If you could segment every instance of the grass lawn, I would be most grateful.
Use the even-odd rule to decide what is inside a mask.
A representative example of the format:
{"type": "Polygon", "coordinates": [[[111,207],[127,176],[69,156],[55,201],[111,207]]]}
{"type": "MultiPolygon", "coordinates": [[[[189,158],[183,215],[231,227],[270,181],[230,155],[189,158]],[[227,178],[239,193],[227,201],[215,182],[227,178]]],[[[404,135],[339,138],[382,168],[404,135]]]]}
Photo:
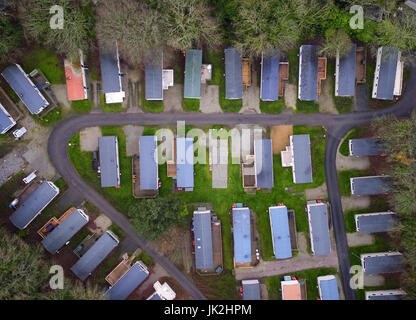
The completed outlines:
{"type": "Polygon", "coordinates": [[[349,156],[349,140],[361,137],[367,132],[368,128],[369,127],[357,127],[353,129],[348,133],[340,146],[339,151],[341,154],[345,156],[349,156]]]}
{"type": "Polygon", "coordinates": [[[4,184],[0,187],[0,212],[6,212],[11,209],[8,208],[8,206],[14,199],[12,195],[15,192],[20,188],[20,184],[22,183],[22,180],[25,176],[24,172],[20,171],[14,176],[4,184]]]}
{"type": "Polygon", "coordinates": [[[53,183],[59,188],[61,194],[67,190],[68,188],[68,186],[65,180],[62,177],[60,178],[53,183]]]}
{"type": "Polygon", "coordinates": [[[289,83],[293,84],[297,84],[298,78],[299,57],[298,55],[299,53],[299,46],[298,48],[292,49],[291,48],[288,52],[289,64],[290,69],[289,78],[289,83]]]}
{"type": "Polygon", "coordinates": [[[183,107],[184,111],[199,111],[200,105],[200,99],[183,98],[183,107]]]}
{"type": "Polygon", "coordinates": [[[123,107],[121,103],[118,103],[106,104],[105,99],[105,95],[103,94],[100,95],[101,105],[101,110],[104,112],[121,112],[123,111],[123,107]]]}
{"type": "Polygon", "coordinates": [[[351,191],[350,178],[357,177],[367,176],[369,174],[368,171],[362,170],[344,170],[338,172],[338,179],[339,187],[341,195],[345,196],[349,196],[351,195],[351,191]]]}
{"type": "Polygon", "coordinates": [[[272,101],[264,101],[260,100],[260,109],[262,113],[267,113],[276,114],[281,113],[284,107],[284,100],[281,98],[278,99],[280,100],[272,101]]]}
{"type": "Polygon", "coordinates": [[[223,271],[220,275],[210,276],[200,276],[194,273],[192,275],[192,280],[201,291],[208,299],[223,300],[239,300],[238,291],[238,283],[235,279],[231,271],[227,270],[223,270],[223,271]]]}
{"type": "Polygon", "coordinates": [[[141,261],[146,265],[149,270],[152,269],[155,264],[151,257],[146,254],[147,253],[143,251],[142,250],[138,256],[137,256],[135,261],[141,261]]]}
{"type": "Polygon", "coordinates": [[[117,225],[113,223],[109,228],[109,230],[113,232],[118,238],[120,242],[120,243],[124,240],[126,236],[123,230],[117,226],[117,225]]]}
{"type": "Polygon", "coordinates": [[[57,56],[53,50],[47,49],[37,49],[25,53],[23,64],[22,66],[26,73],[29,73],[35,69],[39,69],[46,77],[51,84],[61,84],[65,83],[65,74],[63,64],[59,60],[57,56]]]}
{"type": "MultiPolygon", "coordinates": [[[[293,185],[291,169],[281,167],[280,155],[274,156],[274,180],[275,186],[270,194],[259,190],[253,195],[246,194],[243,189],[240,172],[240,165],[229,165],[228,189],[211,189],[211,173],[207,164],[196,164],[194,168],[195,172],[195,185],[194,192],[184,193],[174,193],[173,196],[182,198],[188,204],[198,202],[213,202],[213,208],[222,222],[223,228],[223,241],[224,263],[226,269],[231,270],[233,266],[232,261],[233,251],[232,247],[231,218],[229,211],[234,203],[241,202],[247,205],[257,214],[257,227],[260,234],[260,248],[264,259],[269,260],[273,259],[273,252],[268,212],[268,207],[273,204],[284,202],[290,209],[294,209],[296,213],[296,222],[298,231],[308,232],[307,218],[304,209],[306,202],[302,192],[307,188],[317,187],[323,183],[325,178],[324,165],[325,131],[322,127],[310,127],[294,126],[294,134],[311,133],[311,146],[314,183],[293,185]],[[286,187],[291,188],[290,191],[284,191],[286,187]]],[[[127,213],[129,207],[137,201],[132,197],[131,178],[131,158],[126,156],[125,137],[121,127],[102,127],[102,135],[115,135],[119,137],[119,145],[121,177],[121,185],[120,189],[110,188],[101,188],[99,179],[91,167],[92,154],[88,152],[81,152],[79,148],[79,133],[70,140],[75,145],[69,146],[69,152],[72,163],[83,178],[107,198],[120,212],[127,213]]],[[[159,175],[162,185],[159,196],[166,196],[171,195],[172,179],[166,177],[166,165],[160,165],[159,170],[159,175]]],[[[153,134],[157,127],[145,128],[146,134],[153,134]]]]}
{"type": "Polygon", "coordinates": [[[375,243],[372,245],[366,246],[362,246],[350,247],[349,249],[349,253],[351,264],[351,266],[356,265],[361,265],[360,255],[366,253],[371,253],[382,252],[392,250],[394,250],[394,247],[392,245],[392,241],[387,236],[379,234],[374,234],[375,239],[375,243]]]}
{"type": "Polygon", "coordinates": [[[58,108],[55,108],[55,109],[51,111],[44,116],[43,117],[39,117],[36,115],[31,116],[39,123],[44,126],[51,126],[58,122],[62,120],[62,109],[58,108]]]}
{"type": "Polygon", "coordinates": [[[299,113],[319,113],[319,104],[315,103],[315,101],[304,101],[297,99],[296,106],[296,112],[299,113]]]}
{"type": "MultiPolygon", "coordinates": [[[[318,269],[310,269],[288,274],[281,275],[289,275],[297,277],[298,279],[302,279],[306,280],[307,298],[309,300],[315,300],[319,297],[319,293],[317,279],[318,276],[327,275],[336,275],[337,273],[336,269],[332,268],[320,268],[318,269]]],[[[281,300],[282,298],[281,293],[280,276],[274,276],[265,279],[269,297],[269,300],[281,300]]]]}
{"type": "Polygon", "coordinates": [[[85,114],[90,112],[91,110],[91,101],[88,99],[84,99],[86,100],[82,100],[72,101],[71,104],[74,110],[79,114],[85,114]]]}
{"type": "Polygon", "coordinates": [[[353,111],[353,99],[350,97],[334,97],[334,100],[336,108],[340,114],[349,113],[353,111]]]}
{"type": "Polygon", "coordinates": [[[386,212],[389,208],[389,206],[387,202],[384,198],[376,197],[372,197],[371,199],[371,203],[369,207],[364,209],[351,210],[344,212],[344,218],[345,222],[346,230],[348,233],[352,233],[356,232],[355,215],[356,214],[368,213],[379,212],[386,212]]]}

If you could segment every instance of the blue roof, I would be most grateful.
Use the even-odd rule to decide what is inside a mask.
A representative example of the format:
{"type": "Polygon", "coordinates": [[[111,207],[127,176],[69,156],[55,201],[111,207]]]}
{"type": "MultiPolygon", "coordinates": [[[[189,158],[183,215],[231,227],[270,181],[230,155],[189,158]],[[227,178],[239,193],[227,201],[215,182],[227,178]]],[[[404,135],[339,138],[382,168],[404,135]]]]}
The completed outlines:
{"type": "Polygon", "coordinates": [[[59,189],[51,182],[45,181],[26,199],[10,217],[10,221],[18,228],[21,230],[26,228],[41,212],[59,193],[59,189]]]}
{"type": "Polygon", "coordinates": [[[23,102],[32,114],[38,114],[45,108],[50,104],[47,101],[34,84],[28,77],[21,67],[17,64],[12,64],[3,71],[2,75],[17,95],[23,102]]]}
{"type": "Polygon", "coordinates": [[[324,276],[322,277],[318,277],[318,284],[320,288],[321,298],[321,300],[340,300],[339,295],[337,280],[335,276],[324,276]]]}
{"type": "Polygon", "coordinates": [[[254,150],[256,166],[257,184],[257,188],[273,188],[274,184],[273,171],[273,164],[272,143],[271,139],[264,139],[260,140],[254,140],[254,150]]]}
{"type": "Polygon", "coordinates": [[[83,281],[87,279],[87,278],[98,266],[110,253],[112,250],[118,246],[119,242],[117,238],[114,234],[108,231],[102,235],[82,257],[78,260],[76,264],[71,267],[71,271],[80,279],[83,281]]]}
{"type": "Polygon", "coordinates": [[[194,235],[195,245],[195,260],[197,269],[207,269],[214,268],[213,261],[212,234],[211,219],[211,215],[210,211],[206,210],[207,211],[195,211],[193,218],[194,235]]]}
{"type": "Polygon", "coordinates": [[[293,143],[293,154],[294,158],[293,175],[295,183],[312,183],[312,169],[311,158],[310,141],[310,137],[308,133],[303,135],[293,135],[292,139],[293,143]]]}
{"type": "Polygon", "coordinates": [[[66,242],[70,240],[80,229],[88,223],[89,218],[82,210],[78,209],[74,209],[69,216],[65,218],[63,222],[58,225],[46,238],[42,240],[42,244],[49,253],[54,254],[62,247],[64,246],[66,242]]]}
{"type": "Polygon", "coordinates": [[[261,300],[260,291],[260,284],[258,280],[244,280],[242,281],[243,293],[243,300],[261,300]]]}
{"type": "Polygon", "coordinates": [[[126,274],[125,274],[107,291],[107,295],[110,300],[125,300],[148,276],[149,272],[141,266],[139,262],[136,262],[129,270],[126,274]]]}
{"type": "Polygon", "coordinates": [[[318,60],[317,47],[314,45],[303,45],[300,47],[299,70],[299,91],[298,98],[301,100],[310,101],[314,101],[318,99],[318,60]]]}
{"type": "Polygon", "coordinates": [[[103,45],[100,46],[100,57],[101,73],[103,93],[107,93],[120,92],[121,90],[119,62],[117,51],[117,45],[118,44],[114,43],[114,47],[110,48],[103,45]]]}
{"type": "Polygon", "coordinates": [[[272,54],[266,56],[262,56],[261,75],[261,86],[260,99],[264,101],[274,101],[278,100],[279,73],[280,53],[281,52],[277,51],[272,54]]]}
{"type": "Polygon", "coordinates": [[[148,61],[145,65],[145,96],[146,100],[163,100],[163,77],[162,79],[163,71],[163,55],[160,51],[159,53],[154,53],[152,59],[148,61]]]}
{"type": "Polygon", "coordinates": [[[384,154],[386,151],[381,140],[373,138],[364,138],[360,139],[350,139],[349,142],[350,155],[353,156],[375,156],[384,154]]]}
{"type": "Polygon", "coordinates": [[[339,58],[339,63],[336,68],[336,81],[335,96],[343,96],[350,97],[355,96],[355,85],[356,63],[356,51],[357,45],[353,43],[351,50],[344,56],[339,58]]]}
{"type": "Polygon", "coordinates": [[[158,160],[157,143],[157,136],[140,136],[139,141],[140,168],[140,189],[145,190],[158,190],[158,165],[157,158],[158,160]]]}
{"type": "Polygon", "coordinates": [[[101,175],[101,187],[117,187],[120,183],[120,174],[118,148],[118,140],[116,136],[104,136],[99,138],[99,156],[101,175]]]}
{"type": "Polygon", "coordinates": [[[0,134],[7,132],[10,128],[16,124],[15,120],[13,119],[7,111],[2,105],[0,102],[0,134]]]}
{"type": "Polygon", "coordinates": [[[243,92],[242,89],[242,62],[241,55],[235,48],[232,47],[225,49],[225,75],[226,81],[225,86],[226,90],[225,97],[227,99],[242,99],[243,92]]]}
{"type": "Polygon", "coordinates": [[[314,204],[307,204],[308,216],[310,231],[312,250],[316,256],[329,254],[331,251],[329,229],[328,220],[328,212],[326,203],[318,203],[314,204]]]}
{"type": "Polygon", "coordinates": [[[246,208],[233,208],[233,227],[234,245],[234,249],[235,263],[252,263],[251,244],[251,231],[250,212],[250,208],[244,207],[246,208]]]}
{"type": "Polygon", "coordinates": [[[351,189],[353,195],[372,195],[389,193],[391,190],[391,185],[392,181],[390,176],[369,176],[367,177],[358,177],[350,178],[351,189]]]}
{"type": "Polygon", "coordinates": [[[193,138],[185,138],[177,138],[176,142],[177,146],[177,187],[184,188],[194,188],[194,165],[193,163],[194,159],[193,138]]]}
{"type": "Polygon", "coordinates": [[[201,85],[201,80],[202,58],[202,50],[186,50],[185,66],[184,89],[184,98],[194,98],[199,99],[201,95],[200,93],[201,85]]]}
{"type": "Polygon", "coordinates": [[[375,71],[375,78],[373,84],[373,98],[388,100],[393,100],[394,94],[395,81],[397,69],[397,65],[399,53],[398,49],[390,47],[381,47],[381,56],[380,65],[377,65],[375,71]],[[377,81],[377,72],[378,74],[378,84],[377,81]]]}
{"type": "Polygon", "coordinates": [[[271,227],[274,252],[276,259],[284,259],[292,257],[292,253],[290,235],[288,215],[287,208],[286,206],[280,206],[276,207],[269,207],[269,214],[271,227]]]}

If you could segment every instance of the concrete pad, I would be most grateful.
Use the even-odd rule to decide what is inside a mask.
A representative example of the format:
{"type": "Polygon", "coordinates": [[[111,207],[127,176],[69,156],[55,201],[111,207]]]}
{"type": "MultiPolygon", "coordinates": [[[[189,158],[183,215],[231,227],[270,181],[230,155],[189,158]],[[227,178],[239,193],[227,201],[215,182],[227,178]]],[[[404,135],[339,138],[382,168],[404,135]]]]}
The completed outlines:
{"type": "Polygon", "coordinates": [[[100,127],[87,127],[89,128],[82,129],[80,132],[80,147],[81,151],[87,151],[91,152],[98,151],[98,140],[102,135],[102,133],[100,127]]]}
{"type": "Polygon", "coordinates": [[[288,145],[290,144],[289,136],[294,134],[293,133],[293,125],[282,125],[278,126],[272,126],[271,129],[270,135],[272,142],[273,154],[280,154],[281,151],[285,150],[288,145]]]}
{"type": "Polygon", "coordinates": [[[269,300],[267,287],[266,284],[260,283],[260,288],[261,300],[269,300]]]}
{"type": "Polygon", "coordinates": [[[332,87],[332,83],[329,78],[323,81],[322,82],[322,87],[321,94],[318,98],[318,102],[320,110],[320,112],[325,112],[333,114],[338,114],[338,112],[335,106],[334,97],[333,99],[332,91],[335,89],[332,87]]]}
{"type": "Polygon", "coordinates": [[[345,212],[349,210],[358,209],[363,209],[369,207],[371,204],[371,200],[369,196],[349,196],[351,197],[342,196],[341,199],[343,211],[345,212]]]}
{"type": "Polygon", "coordinates": [[[11,152],[1,159],[0,160],[0,186],[1,186],[8,181],[8,179],[18,173],[24,166],[24,162],[22,158],[19,154],[15,152],[11,152]]]}
{"type": "Polygon", "coordinates": [[[56,85],[51,85],[50,87],[57,100],[60,105],[66,109],[70,109],[71,107],[71,105],[69,101],[68,101],[66,84],[54,84],[56,85]]]}
{"type": "Polygon", "coordinates": [[[201,86],[201,90],[200,111],[203,113],[221,113],[223,112],[220,106],[219,101],[219,86],[217,85],[210,85],[202,84],[201,86]]]}
{"type": "Polygon", "coordinates": [[[373,234],[354,232],[356,233],[347,233],[347,237],[348,245],[349,247],[360,246],[372,245],[375,243],[375,239],[373,234]]]}
{"type": "Polygon", "coordinates": [[[337,151],[336,164],[337,170],[365,170],[369,168],[370,168],[370,162],[369,157],[358,157],[344,156],[338,152],[337,151]]]}
{"type": "Polygon", "coordinates": [[[385,283],[385,278],[381,275],[368,275],[364,274],[364,286],[383,286],[385,283]]]}
{"type": "Polygon", "coordinates": [[[183,110],[183,85],[181,84],[176,84],[167,90],[163,90],[163,97],[164,111],[167,112],[182,112],[183,110]]]}
{"type": "Polygon", "coordinates": [[[325,183],[320,186],[316,188],[308,189],[305,190],[305,194],[306,200],[316,200],[318,199],[323,200],[328,199],[328,193],[326,183],[325,183]]]}
{"type": "Polygon", "coordinates": [[[287,82],[285,85],[284,94],[284,102],[286,107],[296,110],[296,103],[298,94],[297,90],[297,86],[293,84],[291,84],[287,82]]]}
{"type": "Polygon", "coordinates": [[[126,137],[126,155],[130,157],[131,156],[140,154],[139,153],[139,138],[142,134],[144,128],[141,126],[127,125],[122,128],[124,133],[126,137]]]}
{"type": "Polygon", "coordinates": [[[243,97],[242,101],[243,101],[242,107],[239,113],[253,114],[254,113],[261,113],[260,106],[260,88],[257,86],[252,85],[245,90],[243,92],[243,97]]]}
{"type": "Polygon", "coordinates": [[[93,232],[98,233],[96,234],[101,235],[106,231],[107,231],[110,226],[112,225],[112,221],[105,215],[103,214],[101,214],[94,220],[93,225],[94,226],[89,227],[90,231],[93,232]]]}

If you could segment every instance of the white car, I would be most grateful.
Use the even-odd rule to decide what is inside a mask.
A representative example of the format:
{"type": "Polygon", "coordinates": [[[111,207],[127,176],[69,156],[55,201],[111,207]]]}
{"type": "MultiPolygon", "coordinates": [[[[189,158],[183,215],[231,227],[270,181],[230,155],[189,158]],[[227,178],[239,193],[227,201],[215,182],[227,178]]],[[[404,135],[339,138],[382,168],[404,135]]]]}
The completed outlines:
{"type": "Polygon", "coordinates": [[[13,136],[15,137],[15,141],[16,140],[22,139],[20,138],[27,132],[26,128],[22,127],[23,128],[18,129],[14,131],[13,132],[13,136]]]}

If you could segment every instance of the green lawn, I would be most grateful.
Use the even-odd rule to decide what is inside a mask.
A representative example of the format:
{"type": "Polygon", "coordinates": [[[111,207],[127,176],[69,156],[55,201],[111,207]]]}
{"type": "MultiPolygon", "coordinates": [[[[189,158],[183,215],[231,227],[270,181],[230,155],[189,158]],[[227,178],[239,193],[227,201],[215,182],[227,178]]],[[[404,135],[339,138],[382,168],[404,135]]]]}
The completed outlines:
{"type": "Polygon", "coordinates": [[[103,94],[100,95],[101,105],[101,110],[104,112],[121,112],[123,111],[123,107],[121,103],[118,103],[106,104],[105,99],[105,95],[103,94]]]}
{"type": "Polygon", "coordinates": [[[65,83],[65,73],[63,64],[59,60],[57,56],[53,50],[47,49],[37,49],[25,53],[23,62],[23,66],[22,66],[26,73],[29,73],[35,69],[39,69],[44,74],[51,84],[61,84],[65,83]]]}
{"type": "Polygon", "coordinates": [[[361,246],[351,247],[349,248],[349,252],[351,264],[351,266],[356,265],[361,265],[360,255],[366,253],[371,253],[382,252],[392,250],[394,250],[391,239],[384,235],[378,234],[374,234],[375,239],[375,243],[373,245],[365,246],[361,246]]]}
{"type": "Polygon", "coordinates": [[[8,208],[8,206],[14,199],[12,195],[15,192],[21,187],[22,180],[25,176],[24,172],[20,171],[14,176],[4,184],[0,187],[0,212],[5,212],[10,211],[12,210],[8,208]]]}
{"type": "Polygon", "coordinates": [[[53,183],[59,188],[61,194],[67,190],[68,188],[68,186],[65,180],[62,177],[60,178],[53,183]]]}
{"type": "Polygon", "coordinates": [[[138,256],[137,255],[136,261],[137,261],[141,260],[147,267],[150,271],[155,264],[151,257],[146,254],[147,253],[143,251],[142,250],[138,256]]]}
{"type": "MultiPolygon", "coordinates": [[[[314,183],[293,185],[291,169],[281,167],[280,155],[274,156],[274,180],[275,186],[270,194],[259,190],[253,195],[246,194],[243,189],[240,172],[240,165],[229,165],[228,189],[211,189],[211,173],[207,164],[196,164],[194,168],[195,172],[195,185],[194,192],[173,194],[173,196],[182,198],[186,203],[203,202],[213,202],[213,207],[223,225],[223,245],[225,268],[231,270],[233,266],[232,261],[232,247],[231,220],[229,211],[234,203],[241,202],[247,205],[257,214],[257,227],[260,234],[260,248],[264,259],[269,260],[273,259],[273,252],[268,212],[268,207],[273,204],[284,202],[290,209],[294,209],[296,213],[296,222],[298,231],[308,232],[307,218],[304,210],[306,202],[303,192],[306,188],[312,188],[321,185],[325,180],[324,166],[325,130],[321,127],[311,127],[294,126],[294,134],[311,133],[311,146],[314,183]],[[291,188],[290,191],[284,191],[286,187],[291,188]]],[[[137,201],[132,197],[131,176],[131,158],[126,156],[125,145],[125,137],[121,127],[102,127],[102,135],[117,135],[119,139],[119,145],[121,176],[121,185],[120,189],[110,188],[101,188],[99,180],[95,172],[91,168],[92,153],[79,151],[79,134],[75,135],[70,142],[75,144],[69,147],[69,152],[72,163],[83,178],[100,192],[121,212],[127,213],[129,207],[137,201]]],[[[160,192],[161,197],[171,195],[172,179],[166,177],[166,165],[160,165],[159,170],[159,175],[162,185],[160,192]]],[[[145,128],[146,134],[153,134],[158,127],[145,128]]]]}
{"type": "Polygon", "coordinates": [[[239,299],[237,290],[238,286],[238,282],[236,281],[234,276],[230,270],[224,270],[220,275],[210,276],[200,276],[196,274],[192,274],[192,280],[205,296],[207,299],[222,300],[235,300],[239,299]]]}
{"type": "Polygon", "coordinates": [[[298,55],[299,53],[299,49],[301,48],[297,47],[299,48],[291,49],[288,51],[289,65],[290,70],[289,77],[289,83],[293,84],[297,84],[298,78],[299,57],[298,55]]]}
{"type": "Polygon", "coordinates": [[[315,101],[304,101],[297,99],[296,106],[296,112],[299,113],[319,113],[319,104],[315,103],[315,101]]]}
{"type": "Polygon", "coordinates": [[[200,99],[198,99],[184,98],[183,103],[183,107],[184,111],[199,111],[200,105],[200,99]]]}
{"type": "Polygon", "coordinates": [[[340,114],[349,113],[353,111],[353,99],[350,97],[334,97],[335,106],[340,114]]]}
{"type": "Polygon", "coordinates": [[[85,114],[90,112],[91,110],[91,101],[88,99],[84,99],[86,100],[82,100],[72,101],[71,104],[75,111],[79,114],[85,114]]]}
{"type": "Polygon", "coordinates": [[[356,177],[360,177],[369,175],[368,171],[362,170],[344,170],[338,172],[338,179],[339,187],[341,195],[345,196],[349,196],[351,195],[351,191],[350,178],[356,177]]]}
{"type": "Polygon", "coordinates": [[[44,116],[42,117],[38,117],[37,115],[33,115],[33,118],[42,125],[45,126],[51,126],[58,122],[62,120],[62,110],[59,108],[55,108],[55,109],[49,112],[44,116]]]}
{"type": "Polygon", "coordinates": [[[357,127],[353,129],[348,133],[340,146],[339,151],[342,155],[347,156],[349,156],[349,140],[352,139],[359,138],[365,135],[365,133],[368,131],[368,127],[357,127]]]}
{"type": "MultiPolygon", "coordinates": [[[[337,273],[336,269],[332,268],[321,268],[317,269],[310,269],[283,275],[289,275],[297,277],[298,279],[302,279],[306,280],[307,298],[309,300],[317,300],[319,297],[319,293],[317,279],[318,276],[329,275],[336,275],[337,273]]],[[[282,300],[281,293],[280,276],[274,276],[265,279],[269,297],[269,300],[282,300]]]]}
{"type": "Polygon", "coordinates": [[[281,113],[284,107],[284,100],[281,98],[277,99],[279,100],[273,101],[264,101],[260,100],[260,109],[262,113],[267,113],[276,114],[281,113]]]}

